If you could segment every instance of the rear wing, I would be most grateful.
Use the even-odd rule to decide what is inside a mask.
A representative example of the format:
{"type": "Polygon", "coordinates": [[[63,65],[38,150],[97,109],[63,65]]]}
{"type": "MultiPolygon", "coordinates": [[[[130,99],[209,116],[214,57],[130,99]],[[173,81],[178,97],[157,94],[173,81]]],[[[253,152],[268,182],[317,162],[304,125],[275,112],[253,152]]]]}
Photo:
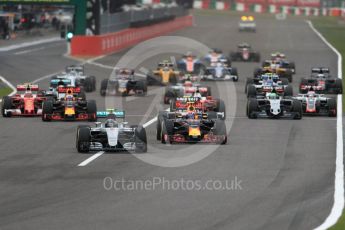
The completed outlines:
{"type": "Polygon", "coordinates": [[[314,74],[328,74],[330,73],[330,69],[326,67],[316,67],[312,68],[311,72],[314,74]]]}
{"type": "Polygon", "coordinates": [[[80,93],[81,91],[80,87],[59,87],[58,89],[58,93],[64,93],[69,94],[71,95],[76,93],[80,93]]]}
{"type": "Polygon", "coordinates": [[[20,92],[27,91],[39,91],[39,89],[38,85],[26,84],[22,84],[24,85],[17,85],[16,89],[18,89],[16,90],[20,92]]]}
{"type": "Polygon", "coordinates": [[[59,85],[65,85],[63,86],[69,85],[71,84],[71,80],[66,78],[55,78],[57,79],[52,79],[50,83],[52,83],[50,84],[55,86],[59,85]]]}
{"type": "Polygon", "coordinates": [[[69,72],[75,71],[76,72],[84,73],[84,67],[82,66],[67,66],[66,69],[67,74],[69,72]]]}
{"type": "Polygon", "coordinates": [[[107,111],[98,111],[97,113],[97,117],[100,118],[105,118],[112,114],[115,115],[116,118],[119,118],[124,119],[125,117],[125,112],[123,111],[119,111],[109,110],[107,111]]]}

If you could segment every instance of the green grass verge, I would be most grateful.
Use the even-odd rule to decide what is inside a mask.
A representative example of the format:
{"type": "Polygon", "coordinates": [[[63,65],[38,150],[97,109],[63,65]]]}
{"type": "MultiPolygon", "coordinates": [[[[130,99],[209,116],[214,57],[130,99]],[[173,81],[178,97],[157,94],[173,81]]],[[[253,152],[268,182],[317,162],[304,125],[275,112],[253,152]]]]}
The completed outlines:
{"type": "MultiPolygon", "coordinates": [[[[315,27],[343,56],[342,68],[344,71],[345,63],[345,21],[341,19],[333,17],[318,17],[320,18],[315,18],[311,20],[315,27]]],[[[343,100],[343,111],[345,108],[345,100],[343,100]]],[[[345,85],[345,79],[343,75],[343,85],[345,85]]],[[[343,95],[345,95],[344,92],[343,95]]]]}
{"type": "MultiPolygon", "coordinates": [[[[343,56],[342,68],[344,71],[345,61],[345,42],[344,44],[345,38],[345,21],[342,20],[338,18],[330,17],[319,17],[321,18],[316,18],[312,19],[314,26],[343,56]]],[[[344,212],[341,218],[338,220],[337,224],[330,228],[329,230],[344,230],[345,228],[345,212],[344,212]]],[[[345,81],[344,76],[343,78],[343,86],[345,81]]],[[[343,109],[344,107],[344,99],[343,101],[343,109]]]]}
{"type": "Polygon", "coordinates": [[[0,99],[4,96],[8,95],[8,94],[12,93],[13,90],[11,88],[7,87],[3,88],[0,88],[0,99]]]}

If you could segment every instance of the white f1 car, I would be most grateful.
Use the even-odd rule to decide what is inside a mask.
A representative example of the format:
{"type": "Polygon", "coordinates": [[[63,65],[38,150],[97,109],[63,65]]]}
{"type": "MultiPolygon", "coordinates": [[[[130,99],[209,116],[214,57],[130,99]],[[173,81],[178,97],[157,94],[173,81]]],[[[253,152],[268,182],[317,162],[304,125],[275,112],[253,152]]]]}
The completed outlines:
{"type": "Polygon", "coordinates": [[[84,126],[79,126],[77,131],[76,146],[78,152],[82,153],[86,153],[90,151],[134,151],[140,153],[147,152],[147,140],[146,131],[143,126],[128,126],[128,122],[124,121],[125,115],[123,111],[116,111],[110,110],[106,112],[98,112],[97,115],[100,118],[106,118],[106,121],[104,123],[96,122],[96,127],[84,126]],[[120,118],[123,121],[119,121],[120,118]]]}

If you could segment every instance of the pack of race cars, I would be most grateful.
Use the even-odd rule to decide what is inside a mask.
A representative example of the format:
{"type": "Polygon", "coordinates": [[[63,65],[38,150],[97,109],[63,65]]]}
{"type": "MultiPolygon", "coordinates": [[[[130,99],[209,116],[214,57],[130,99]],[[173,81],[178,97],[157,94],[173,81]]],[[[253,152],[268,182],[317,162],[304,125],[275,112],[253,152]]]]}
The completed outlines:
{"type": "MultiPolygon", "coordinates": [[[[147,96],[148,85],[165,86],[162,103],[170,106],[168,110],[159,112],[157,116],[156,133],[156,139],[164,144],[171,143],[205,143],[226,144],[228,139],[226,128],[226,103],[221,99],[213,96],[212,89],[206,81],[238,82],[239,78],[237,68],[233,66],[233,62],[261,62],[261,54],[255,51],[248,43],[242,43],[237,46],[237,50],[232,52],[228,56],[218,49],[212,49],[204,58],[199,58],[190,52],[186,53],[180,60],[175,63],[165,60],[159,62],[156,68],[145,74],[137,73],[134,69],[126,68],[115,69],[110,78],[102,80],[99,92],[101,96],[147,96]]],[[[38,85],[28,83],[17,86],[16,95],[3,97],[1,110],[3,117],[41,117],[42,121],[84,121],[95,122],[95,126],[79,126],[77,130],[76,146],[77,152],[84,153],[92,151],[133,151],[138,153],[147,151],[147,137],[145,127],[138,125],[129,125],[125,118],[125,111],[110,109],[103,111],[97,111],[96,100],[86,100],[86,92],[94,92],[96,88],[96,78],[85,74],[83,66],[67,66],[65,72],[52,77],[50,81],[49,89],[45,90],[40,89],[38,85]],[[105,118],[104,122],[97,122],[98,118],[105,118]]],[[[318,67],[312,68],[310,77],[302,78],[299,85],[300,94],[294,95],[291,83],[296,72],[295,63],[287,59],[283,53],[272,53],[271,58],[263,61],[261,67],[255,69],[253,76],[246,79],[245,84],[245,91],[247,98],[246,114],[250,119],[263,118],[281,118],[302,119],[303,115],[316,115],[333,117],[337,115],[337,101],[332,97],[323,94],[342,94],[342,80],[330,75],[330,70],[325,67],[318,67]]],[[[252,30],[253,18],[243,18],[241,30],[252,30]]]]}

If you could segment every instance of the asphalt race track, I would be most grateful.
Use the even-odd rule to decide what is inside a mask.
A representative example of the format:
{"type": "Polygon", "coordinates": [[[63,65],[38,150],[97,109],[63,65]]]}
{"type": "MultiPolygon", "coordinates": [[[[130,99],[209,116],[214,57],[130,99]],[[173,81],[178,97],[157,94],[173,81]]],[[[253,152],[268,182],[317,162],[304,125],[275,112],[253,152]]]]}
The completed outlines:
{"type": "MultiPolygon", "coordinates": [[[[336,142],[336,120],[328,117],[305,117],[301,120],[248,120],[245,115],[246,98],[244,88],[246,77],[250,77],[258,63],[233,63],[239,70],[240,80],[236,83],[210,83],[215,94],[227,100],[228,122],[233,123],[229,135],[228,145],[218,147],[211,155],[193,164],[181,167],[161,167],[147,163],[128,153],[105,153],[84,167],[77,166],[93,154],[80,154],[74,149],[77,123],[63,122],[43,123],[40,118],[0,118],[0,229],[184,229],[273,229],[311,229],[321,224],[329,214],[333,203],[336,142]],[[159,177],[169,181],[184,179],[196,181],[217,180],[221,181],[237,179],[241,181],[241,188],[236,190],[198,191],[156,189],[152,190],[118,191],[104,189],[103,182],[106,177],[121,180],[152,180],[159,177]],[[225,84],[237,92],[231,101],[225,84]]],[[[235,48],[238,43],[246,41],[256,50],[260,51],[263,58],[276,51],[285,52],[288,58],[295,61],[297,73],[293,85],[296,94],[300,77],[309,75],[312,66],[329,66],[334,75],[337,71],[337,56],[316,36],[304,20],[290,18],[282,22],[268,17],[257,18],[258,33],[237,33],[237,17],[228,15],[204,14],[196,16],[196,26],[171,34],[194,39],[212,48],[221,48],[226,54],[235,48]]],[[[63,70],[65,66],[78,62],[62,56],[66,49],[63,41],[46,45],[45,49],[22,54],[14,54],[29,48],[0,53],[0,74],[14,84],[31,81],[63,70]]],[[[162,90],[152,86],[153,93],[145,98],[118,98],[124,105],[130,124],[144,123],[154,118],[157,109],[147,112],[157,98],[161,101],[162,90]]],[[[99,111],[105,108],[105,100],[99,94],[100,81],[111,74],[111,69],[126,51],[94,61],[85,65],[87,73],[98,77],[97,92],[87,94],[88,99],[96,99],[99,111]]],[[[204,147],[179,145],[163,146],[155,138],[155,123],[147,127],[149,146],[148,155],[155,155],[170,149],[165,157],[169,160],[191,154],[185,150],[204,147]]],[[[167,54],[154,57],[149,60],[143,60],[142,67],[154,68],[158,60],[171,56],[167,54]]],[[[48,84],[48,80],[44,79],[38,83],[45,88],[48,84]]]]}

